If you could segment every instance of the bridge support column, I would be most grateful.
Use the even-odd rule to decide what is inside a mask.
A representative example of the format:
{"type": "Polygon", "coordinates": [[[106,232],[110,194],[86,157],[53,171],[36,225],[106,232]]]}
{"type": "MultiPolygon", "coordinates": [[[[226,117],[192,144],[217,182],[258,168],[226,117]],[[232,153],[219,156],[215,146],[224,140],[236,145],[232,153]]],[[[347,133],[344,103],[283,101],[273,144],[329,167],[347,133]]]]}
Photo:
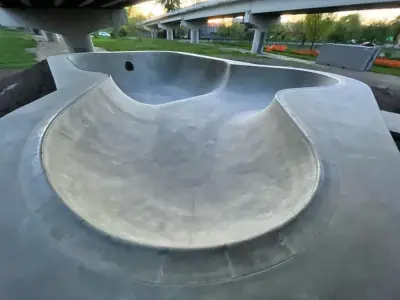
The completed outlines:
{"type": "Polygon", "coordinates": [[[0,25],[15,27],[26,27],[44,30],[47,37],[56,33],[62,34],[70,52],[93,52],[94,48],[91,40],[90,33],[102,28],[111,27],[116,27],[126,23],[127,19],[126,12],[121,9],[30,9],[32,8],[20,9],[0,9],[0,25]]]}
{"type": "Polygon", "coordinates": [[[255,28],[255,29],[252,46],[251,53],[255,54],[259,54],[263,52],[264,42],[266,34],[266,30],[255,28]]]}
{"type": "Polygon", "coordinates": [[[167,40],[173,40],[174,38],[173,33],[173,29],[167,29],[167,40]]]}
{"type": "Polygon", "coordinates": [[[157,38],[158,34],[158,27],[150,26],[145,26],[144,28],[149,31],[150,31],[151,37],[152,38],[157,38]]]}
{"type": "Polygon", "coordinates": [[[191,44],[192,43],[199,43],[200,35],[200,29],[205,23],[204,21],[200,21],[196,22],[192,21],[187,21],[183,20],[182,22],[181,20],[181,25],[185,27],[190,29],[191,44]]]}
{"type": "Polygon", "coordinates": [[[151,32],[151,37],[153,38],[157,38],[157,33],[158,33],[156,29],[152,29],[151,32]]]}
{"type": "Polygon", "coordinates": [[[87,35],[63,35],[63,38],[67,46],[70,53],[79,53],[90,52],[94,52],[94,48],[91,37],[88,33],[87,35]]]}
{"type": "Polygon", "coordinates": [[[166,30],[167,34],[167,40],[172,40],[174,39],[173,32],[174,34],[174,29],[178,27],[180,25],[158,24],[158,27],[162,29],[166,30]]]}
{"type": "Polygon", "coordinates": [[[191,33],[190,39],[191,37],[191,43],[194,44],[199,43],[200,31],[199,29],[190,29],[190,35],[191,33]]]}
{"type": "Polygon", "coordinates": [[[31,34],[36,36],[41,35],[43,35],[41,31],[35,28],[28,28],[27,26],[26,31],[31,33],[31,34]]]}
{"type": "Polygon", "coordinates": [[[55,33],[50,32],[46,31],[43,31],[44,35],[46,38],[48,42],[53,42],[57,43],[59,42],[59,38],[57,34],[55,33]]]}
{"type": "Polygon", "coordinates": [[[250,13],[246,13],[244,18],[244,22],[254,27],[255,29],[251,53],[258,54],[262,53],[264,45],[264,42],[268,27],[275,24],[279,22],[281,16],[277,15],[255,15],[250,13]]]}

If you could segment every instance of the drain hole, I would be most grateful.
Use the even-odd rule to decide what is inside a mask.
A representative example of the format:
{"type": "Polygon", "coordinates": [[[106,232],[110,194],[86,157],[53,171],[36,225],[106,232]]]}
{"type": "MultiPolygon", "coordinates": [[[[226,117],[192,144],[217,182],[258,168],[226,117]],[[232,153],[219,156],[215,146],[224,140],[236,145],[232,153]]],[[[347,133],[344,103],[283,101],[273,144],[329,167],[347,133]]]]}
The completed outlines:
{"type": "Polygon", "coordinates": [[[131,63],[133,62],[127,61],[125,63],[125,69],[128,71],[133,71],[134,69],[134,65],[131,63]]]}

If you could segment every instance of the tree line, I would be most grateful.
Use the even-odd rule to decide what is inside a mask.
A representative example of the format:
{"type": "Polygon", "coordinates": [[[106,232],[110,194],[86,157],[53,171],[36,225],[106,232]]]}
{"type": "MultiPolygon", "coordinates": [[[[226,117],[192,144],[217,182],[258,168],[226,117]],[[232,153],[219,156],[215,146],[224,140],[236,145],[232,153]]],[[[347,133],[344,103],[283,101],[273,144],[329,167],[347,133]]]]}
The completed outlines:
{"type": "Polygon", "coordinates": [[[361,21],[360,15],[355,13],[338,18],[333,14],[311,14],[307,15],[301,20],[297,22],[282,23],[272,26],[268,32],[268,37],[273,40],[278,41],[297,41],[302,43],[311,42],[311,48],[313,48],[315,43],[320,42],[347,43],[358,43],[369,42],[379,44],[396,44],[400,37],[400,16],[391,22],[375,21],[365,25],[361,21]]]}
{"type": "MultiPolygon", "coordinates": [[[[267,41],[290,42],[297,42],[303,45],[307,42],[310,43],[310,49],[314,48],[315,43],[320,42],[347,43],[354,43],[360,44],[364,42],[369,42],[379,44],[394,44],[399,43],[400,35],[400,16],[390,22],[377,21],[367,24],[363,24],[359,14],[355,13],[338,18],[333,14],[310,14],[296,22],[281,23],[271,26],[267,32],[267,41]]],[[[224,38],[229,38],[237,40],[251,40],[253,33],[245,24],[234,22],[220,24],[217,31],[218,36],[224,38]]]]}

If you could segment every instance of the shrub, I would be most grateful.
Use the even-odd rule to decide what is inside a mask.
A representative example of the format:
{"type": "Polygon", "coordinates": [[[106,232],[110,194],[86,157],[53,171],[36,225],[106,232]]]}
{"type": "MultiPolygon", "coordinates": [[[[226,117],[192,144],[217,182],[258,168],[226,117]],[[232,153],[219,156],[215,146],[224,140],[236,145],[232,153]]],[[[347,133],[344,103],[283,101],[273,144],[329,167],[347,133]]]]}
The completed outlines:
{"type": "Polygon", "coordinates": [[[118,36],[121,37],[127,37],[128,35],[128,30],[126,25],[124,25],[120,27],[118,31],[118,36]]]}

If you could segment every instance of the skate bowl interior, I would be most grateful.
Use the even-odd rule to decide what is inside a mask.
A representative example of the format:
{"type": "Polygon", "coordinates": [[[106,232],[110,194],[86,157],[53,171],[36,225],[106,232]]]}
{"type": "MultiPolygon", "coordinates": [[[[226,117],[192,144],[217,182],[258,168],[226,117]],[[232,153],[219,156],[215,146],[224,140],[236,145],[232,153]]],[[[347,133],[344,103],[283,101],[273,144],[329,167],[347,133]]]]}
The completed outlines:
{"type": "Polygon", "coordinates": [[[296,88],[312,88],[337,84],[337,80],[326,75],[302,70],[244,65],[177,53],[161,52],[130,52],[110,55],[106,53],[71,55],[68,59],[88,77],[92,71],[111,75],[108,79],[81,97],[55,117],[48,127],[42,141],[42,160],[49,182],[65,204],[88,224],[106,234],[125,242],[159,248],[190,250],[216,247],[244,242],[282,227],[296,217],[312,200],[321,181],[322,166],[315,150],[305,132],[279,102],[279,91],[296,88]],[[131,62],[134,70],[126,70],[126,62],[131,62]]]}

